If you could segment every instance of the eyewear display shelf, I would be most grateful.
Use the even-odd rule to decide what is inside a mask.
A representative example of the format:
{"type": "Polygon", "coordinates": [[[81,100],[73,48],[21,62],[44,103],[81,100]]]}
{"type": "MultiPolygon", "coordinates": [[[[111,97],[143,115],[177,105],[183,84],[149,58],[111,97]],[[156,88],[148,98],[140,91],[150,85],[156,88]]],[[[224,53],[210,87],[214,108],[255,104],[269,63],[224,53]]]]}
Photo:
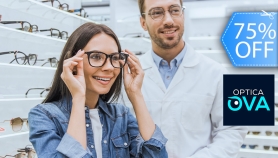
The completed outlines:
{"type": "MultiPolygon", "coordinates": [[[[43,66],[42,65],[43,62],[38,60],[35,65],[18,65],[15,61],[10,64],[11,58],[15,59],[13,54],[0,55],[0,109],[0,156],[11,155],[17,154],[17,150],[31,144],[29,141],[29,128],[24,121],[21,128],[19,131],[13,130],[10,120],[14,118],[28,118],[28,114],[31,108],[42,102],[47,92],[44,92],[42,96],[40,96],[41,90],[30,90],[26,98],[25,93],[29,88],[46,88],[50,87],[56,68],[50,67],[49,63],[43,66]]],[[[42,3],[41,1],[29,0],[0,0],[0,8],[2,17],[2,21],[27,20],[31,23],[39,26],[39,30],[54,27],[58,29],[64,30],[69,32],[69,35],[78,27],[84,23],[94,21],[58,9],[51,6],[51,3],[42,3]]],[[[14,28],[10,25],[6,25],[0,24],[0,52],[13,51],[17,50],[25,53],[26,55],[31,54],[37,54],[37,59],[45,59],[55,57],[59,60],[60,54],[66,42],[66,40],[56,38],[45,35],[39,32],[35,33],[25,32],[14,28]]]]}
{"type": "Polygon", "coordinates": [[[15,10],[20,11],[23,13],[27,13],[34,16],[42,18],[49,21],[63,24],[67,25],[71,25],[76,24],[74,25],[79,26],[84,23],[88,22],[92,22],[92,20],[78,16],[74,14],[64,11],[54,7],[52,7],[50,2],[46,3],[42,3],[41,0],[3,0],[1,1],[0,2],[0,6],[7,7],[7,8],[15,10]]]}

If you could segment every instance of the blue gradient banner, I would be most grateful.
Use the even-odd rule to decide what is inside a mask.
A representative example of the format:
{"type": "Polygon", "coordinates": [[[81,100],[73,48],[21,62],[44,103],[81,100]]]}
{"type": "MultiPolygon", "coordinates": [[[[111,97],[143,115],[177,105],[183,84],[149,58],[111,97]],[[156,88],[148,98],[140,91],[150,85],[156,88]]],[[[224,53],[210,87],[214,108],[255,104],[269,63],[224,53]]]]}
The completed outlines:
{"type": "Polygon", "coordinates": [[[236,67],[278,67],[277,37],[277,12],[266,12],[262,10],[262,12],[237,12],[233,13],[227,26],[222,36],[221,41],[226,52],[232,64],[236,67]]]}

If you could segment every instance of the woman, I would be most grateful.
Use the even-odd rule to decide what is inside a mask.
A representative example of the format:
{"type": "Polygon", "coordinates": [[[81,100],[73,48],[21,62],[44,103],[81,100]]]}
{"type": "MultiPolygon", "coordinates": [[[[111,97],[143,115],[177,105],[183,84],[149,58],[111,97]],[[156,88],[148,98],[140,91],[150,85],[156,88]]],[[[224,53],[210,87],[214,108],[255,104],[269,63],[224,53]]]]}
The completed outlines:
{"type": "Polygon", "coordinates": [[[142,82],[144,74],[138,59],[134,54],[128,51],[122,53],[119,41],[113,31],[106,26],[92,23],[86,23],[73,32],[66,44],[62,52],[58,66],[51,89],[43,103],[38,105],[32,109],[29,114],[30,134],[30,141],[33,145],[37,153],[39,158],[68,157],[78,158],[81,157],[85,158],[90,157],[107,158],[150,157],[157,157],[159,158],[168,157],[165,147],[167,140],[163,135],[159,128],[154,124],[146,107],[141,91],[142,82]],[[136,115],[137,121],[132,115],[127,107],[112,102],[118,99],[121,91],[122,77],[124,80],[124,85],[128,96],[133,105],[136,115]]]}

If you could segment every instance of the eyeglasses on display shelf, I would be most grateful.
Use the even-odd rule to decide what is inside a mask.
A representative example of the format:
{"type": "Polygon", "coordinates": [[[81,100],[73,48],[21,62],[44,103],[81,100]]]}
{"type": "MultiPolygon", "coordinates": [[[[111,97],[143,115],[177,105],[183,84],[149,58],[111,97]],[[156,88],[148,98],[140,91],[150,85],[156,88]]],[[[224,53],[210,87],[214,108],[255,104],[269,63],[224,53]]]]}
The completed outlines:
{"type": "Polygon", "coordinates": [[[278,136],[278,132],[267,131],[265,132],[267,136],[272,136],[273,132],[275,136],[278,136]]]}
{"type": "Polygon", "coordinates": [[[0,123],[3,123],[7,121],[10,121],[11,127],[12,125],[12,130],[15,132],[17,132],[21,130],[23,126],[23,124],[25,121],[28,128],[29,128],[28,122],[28,118],[24,118],[16,117],[18,118],[14,118],[10,120],[5,120],[2,122],[0,123]]]}
{"type": "Polygon", "coordinates": [[[69,5],[66,3],[61,4],[60,1],[56,0],[45,0],[40,2],[46,3],[47,2],[51,2],[52,7],[56,7],[61,10],[68,11],[69,9],[69,5]]]}
{"type": "Polygon", "coordinates": [[[250,145],[242,144],[241,148],[245,149],[247,146],[251,149],[255,149],[259,146],[257,145],[250,145]]]}
{"type": "Polygon", "coordinates": [[[88,12],[84,12],[86,11],[82,8],[78,9],[72,9],[68,10],[68,12],[73,13],[79,12],[80,13],[75,15],[77,15],[85,18],[89,16],[87,13],[88,12]]]}
{"type": "Polygon", "coordinates": [[[50,35],[48,36],[55,37],[66,40],[67,38],[68,40],[68,32],[64,31],[60,31],[60,30],[53,28],[49,28],[51,29],[44,29],[39,31],[41,32],[50,31],[50,35]]]}
{"type": "MultiPolygon", "coordinates": [[[[272,150],[274,151],[278,151],[278,146],[272,146],[272,150]]],[[[264,148],[264,150],[269,150],[270,148],[270,146],[263,146],[264,148]]]]}
{"type": "Polygon", "coordinates": [[[1,21],[0,23],[5,24],[17,24],[17,23],[21,24],[21,28],[16,28],[16,29],[28,32],[37,32],[38,30],[38,26],[36,25],[31,25],[29,22],[25,21],[1,21]]]}
{"type": "Polygon", "coordinates": [[[126,34],[122,37],[129,37],[134,38],[138,38],[143,37],[148,38],[150,37],[146,37],[143,33],[129,33],[127,34],[126,34]]]}
{"type": "Polygon", "coordinates": [[[181,16],[183,14],[185,7],[182,7],[178,5],[173,5],[168,8],[170,9],[165,11],[162,7],[156,7],[149,10],[148,14],[146,13],[142,13],[142,15],[146,15],[146,14],[150,16],[153,20],[158,21],[163,19],[165,15],[165,12],[168,11],[173,18],[177,18],[181,16]]]}
{"type": "MultiPolygon", "coordinates": [[[[28,153],[22,153],[24,152],[20,153],[19,153],[15,155],[5,155],[4,157],[0,156],[0,158],[7,158],[11,157],[18,158],[26,158],[27,154],[28,153]]],[[[28,156],[28,158],[29,158],[29,157],[28,156]]]]}
{"type": "Polygon", "coordinates": [[[106,62],[108,57],[109,58],[110,58],[111,65],[115,68],[123,68],[127,61],[127,59],[129,55],[124,53],[120,53],[116,52],[109,55],[99,51],[91,51],[89,52],[85,52],[86,55],[87,53],[88,59],[89,64],[93,67],[100,67],[104,65],[106,62]]]}
{"type": "Polygon", "coordinates": [[[136,55],[141,55],[145,53],[141,51],[131,51],[136,55]]]}
{"type": "Polygon", "coordinates": [[[32,88],[28,89],[26,93],[25,94],[26,99],[27,97],[27,96],[29,92],[29,91],[34,90],[42,90],[40,93],[40,97],[42,97],[42,95],[46,90],[46,92],[50,91],[50,89],[51,87],[47,88],[32,88]]]}
{"type": "Polygon", "coordinates": [[[32,146],[33,145],[28,145],[24,148],[20,148],[22,149],[17,150],[17,152],[26,153],[27,153],[27,158],[35,158],[36,157],[36,153],[34,149],[28,146],[32,146]]]}
{"type": "Polygon", "coordinates": [[[262,132],[256,131],[252,131],[251,133],[254,135],[258,135],[262,132]]]}
{"type": "Polygon", "coordinates": [[[14,58],[15,57],[10,63],[13,63],[15,60],[19,65],[23,65],[28,63],[30,65],[34,65],[36,63],[37,59],[37,55],[35,54],[31,54],[27,55],[24,53],[20,51],[8,51],[6,52],[0,52],[0,55],[13,54],[14,54],[14,58]]]}
{"type": "Polygon", "coordinates": [[[57,58],[53,57],[52,58],[44,59],[39,59],[36,61],[46,61],[40,66],[43,66],[47,64],[48,63],[50,63],[50,66],[54,68],[56,68],[57,67],[59,62],[57,58]]]}

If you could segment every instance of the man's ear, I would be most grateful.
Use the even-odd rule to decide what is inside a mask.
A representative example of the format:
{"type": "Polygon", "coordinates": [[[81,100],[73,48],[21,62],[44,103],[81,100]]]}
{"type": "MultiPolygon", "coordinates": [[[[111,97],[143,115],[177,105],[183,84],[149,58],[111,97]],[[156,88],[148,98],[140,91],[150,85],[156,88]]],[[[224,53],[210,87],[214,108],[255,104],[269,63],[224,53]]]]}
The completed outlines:
{"type": "Polygon", "coordinates": [[[144,19],[141,15],[140,19],[140,23],[142,28],[146,31],[147,31],[146,22],[145,17],[144,19]]]}

